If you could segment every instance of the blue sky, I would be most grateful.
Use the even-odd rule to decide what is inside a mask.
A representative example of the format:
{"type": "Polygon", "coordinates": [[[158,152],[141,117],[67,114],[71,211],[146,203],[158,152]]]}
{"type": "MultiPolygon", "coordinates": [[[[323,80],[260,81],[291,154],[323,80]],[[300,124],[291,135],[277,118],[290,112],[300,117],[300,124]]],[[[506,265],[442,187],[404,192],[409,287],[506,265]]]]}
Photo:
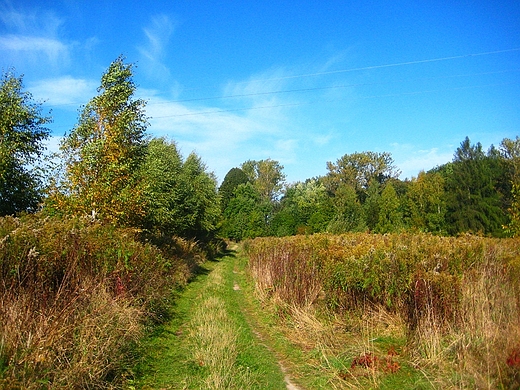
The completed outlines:
{"type": "Polygon", "coordinates": [[[390,152],[405,179],[451,160],[454,152],[467,135],[474,142],[481,142],[485,148],[520,134],[520,4],[517,0],[487,1],[244,1],[17,1],[0,1],[0,69],[14,68],[17,75],[24,74],[24,85],[53,117],[51,149],[56,147],[61,136],[76,124],[79,108],[94,96],[101,76],[111,62],[121,54],[136,66],[134,79],[138,86],[138,96],[148,100],[149,135],[166,137],[176,142],[185,157],[194,150],[221,181],[228,170],[248,160],[274,159],[282,163],[289,182],[326,174],[326,161],[335,161],[345,154],[365,151],[390,152]]]}

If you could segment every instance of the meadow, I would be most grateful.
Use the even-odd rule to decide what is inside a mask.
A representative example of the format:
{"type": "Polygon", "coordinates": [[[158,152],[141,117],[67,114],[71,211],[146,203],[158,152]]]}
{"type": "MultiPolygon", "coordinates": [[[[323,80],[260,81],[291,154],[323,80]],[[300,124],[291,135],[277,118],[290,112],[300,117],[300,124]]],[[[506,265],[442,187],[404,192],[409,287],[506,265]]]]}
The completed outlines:
{"type": "Polygon", "coordinates": [[[455,237],[441,237],[428,234],[384,234],[353,233],[340,235],[321,234],[280,238],[257,238],[243,243],[249,258],[249,270],[255,282],[257,293],[265,304],[271,306],[277,314],[279,324],[286,326],[286,335],[303,350],[315,351],[315,366],[329,372],[328,387],[353,388],[407,386],[418,388],[518,388],[520,384],[520,241],[516,239],[497,239],[466,235],[455,237]]]}

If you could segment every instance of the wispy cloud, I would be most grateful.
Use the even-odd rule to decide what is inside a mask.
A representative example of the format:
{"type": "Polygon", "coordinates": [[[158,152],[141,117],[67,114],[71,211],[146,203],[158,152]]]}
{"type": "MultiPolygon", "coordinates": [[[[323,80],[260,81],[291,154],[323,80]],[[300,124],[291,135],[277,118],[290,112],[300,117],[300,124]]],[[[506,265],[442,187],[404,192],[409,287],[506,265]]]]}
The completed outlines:
{"type": "Polygon", "coordinates": [[[45,79],[35,82],[29,86],[32,93],[35,98],[40,101],[44,101],[49,104],[55,106],[63,106],[60,108],[69,108],[77,111],[77,107],[88,102],[96,93],[97,82],[93,80],[88,80],[79,78],[75,78],[71,76],[64,76],[57,78],[45,79]]]}
{"type": "Polygon", "coordinates": [[[0,21],[9,33],[0,35],[0,52],[3,57],[13,64],[29,62],[40,65],[48,64],[54,67],[65,65],[69,63],[72,44],[64,43],[59,37],[59,31],[63,21],[51,12],[22,11],[14,8],[8,4],[4,4],[0,9],[0,21]]]}
{"type": "Polygon", "coordinates": [[[63,23],[63,20],[58,17],[52,12],[37,12],[33,9],[28,9],[14,8],[11,4],[0,5],[0,20],[5,27],[10,30],[23,35],[23,34],[49,36],[55,36],[63,23]]]}
{"type": "Polygon", "coordinates": [[[171,37],[175,29],[175,24],[169,16],[165,15],[158,15],[153,17],[149,26],[143,29],[145,40],[145,44],[138,47],[138,50],[142,57],[145,69],[150,76],[164,80],[170,76],[169,68],[164,63],[164,56],[171,37]]]}
{"type": "Polygon", "coordinates": [[[261,79],[272,79],[274,74],[279,75],[284,74],[277,71],[253,77],[247,81],[228,82],[222,91],[222,96],[237,95],[247,95],[233,98],[231,103],[226,99],[207,102],[180,102],[158,95],[153,91],[141,91],[140,94],[148,101],[147,112],[150,118],[150,129],[153,134],[159,136],[166,136],[175,140],[184,154],[196,151],[222,180],[228,170],[239,165],[249,159],[262,159],[271,158],[276,159],[282,163],[295,161],[295,150],[298,144],[288,130],[289,124],[287,112],[290,108],[283,105],[286,101],[277,97],[256,95],[257,92],[268,89],[277,87],[281,82],[270,81],[262,82],[261,79]]]}
{"type": "Polygon", "coordinates": [[[324,151],[336,136],[335,132],[328,127],[325,133],[315,128],[309,128],[305,118],[310,106],[309,99],[319,99],[322,94],[309,98],[308,94],[284,93],[295,88],[301,88],[292,73],[281,67],[274,67],[265,71],[254,74],[244,80],[227,81],[219,93],[210,94],[216,99],[206,100],[176,101],[156,91],[140,91],[148,102],[147,112],[150,117],[150,130],[154,135],[166,136],[175,140],[184,154],[194,151],[198,153],[222,180],[228,170],[250,159],[258,160],[272,158],[301,175],[302,168],[308,159],[306,155],[301,155],[302,150],[324,151]]]}
{"type": "Polygon", "coordinates": [[[10,35],[0,36],[0,51],[7,52],[16,55],[22,54],[29,58],[33,61],[40,58],[42,53],[53,66],[57,65],[60,61],[67,60],[68,62],[68,47],[58,40],[49,38],[32,36],[10,35]]]}
{"type": "Polygon", "coordinates": [[[408,144],[404,144],[392,144],[393,149],[392,154],[396,164],[401,171],[401,178],[409,178],[416,177],[420,171],[426,171],[451,161],[453,157],[453,152],[448,145],[444,150],[440,150],[439,148],[421,149],[408,144]]]}
{"type": "Polygon", "coordinates": [[[189,107],[180,103],[168,101],[164,99],[151,97],[147,99],[149,103],[147,107],[147,113],[150,118],[150,130],[156,136],[165,136],[176,141],[181,149],[182,153],[186,155],[193,151],[200,155],[215,172],[221,180],[229,169],[250,158],[254,152],[255,146],[249,146],[252,140],[265,130],[264,125],[244,115],[228,112],[217,112],[219,108],[206,106],[202,107],[189,107]]]}

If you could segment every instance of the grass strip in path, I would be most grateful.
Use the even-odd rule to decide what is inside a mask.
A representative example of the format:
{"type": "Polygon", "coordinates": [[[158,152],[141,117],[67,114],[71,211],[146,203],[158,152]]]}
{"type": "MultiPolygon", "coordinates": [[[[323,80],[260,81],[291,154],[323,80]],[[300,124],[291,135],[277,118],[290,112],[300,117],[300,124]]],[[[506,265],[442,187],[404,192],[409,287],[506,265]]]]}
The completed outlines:
{"type": "Polygon", "coordinates": [[[243,311],[243,292],[238,285],[234,267],[236,260],[232,252],[218,262],[209,262],[204,265],[205,272],[199,275],[180,295],[176,300],[172,321],[146,343],[148,359],[143,370],[146,375],[128,387],[138,389],[287,389],[283,374],[274,355],[258,338],[251,329],[243,311]]]}

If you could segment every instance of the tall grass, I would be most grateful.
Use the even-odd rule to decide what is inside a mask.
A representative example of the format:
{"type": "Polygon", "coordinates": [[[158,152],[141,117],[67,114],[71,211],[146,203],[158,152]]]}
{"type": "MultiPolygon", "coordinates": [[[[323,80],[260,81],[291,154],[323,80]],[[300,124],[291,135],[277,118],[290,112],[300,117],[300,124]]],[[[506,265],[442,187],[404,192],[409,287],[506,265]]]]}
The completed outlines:
{"type": "MultiPolygon", "coordinates": [[[[361,233],[336,236],[324,235],[256,239],[245,243],[250,259],[249,267],[261,296],[285,303],[289,307],[306,308],[348,318],[366,318],[367,314],[386,312],[385,318],[396,318],[395,322],[403,327],[401,334],[405,334],[407,357],[414,366],[444,373],[437,385],[472,388],[514,388],[520,384],[520,241],[516,239],[493,239],[471,236],[452,238],[427,235],[373,235],[361,233]]],[[[376,327],[378,319],[372,315],[371,326],[376,327]]]]}
{"type": "Polygon", "coordinates": [[[240,329],[237,329],[236,320],[231,317],[222,292],[226,287],[222,267],[212,271],[208,278],[208,282],[206,288],[193,312],[189,325],[190,330],[187,341],[191,351],[191,359],[199,366],[201,373],[190,378],[186,378],[186,382],[190,384],[189,388],[201,388],[210,390],[227,389],[246,389],[257,388],[254,376],[249,370],[236,362],[240,352],[239,335],[240,329]]]}
{"type": "Polygon", "coordinates": [[[118,229],[85,219],[57,219],[28,216],[21,219],[8,217],[0,219],[0,388],[108,388],[122,386],[132,364],[132,354],[147,324],[163,320],[167,313],[168,301],[172,288],[184,284],[190,275],[190,268],[200,255],[194,248],[185,248],[191,252],[182,254],[190,262],[174,256],[173,252],[182,253],[186,243],[171,244],[167,254],[151,244],[141,243],[135,231],[118,229]]]}

